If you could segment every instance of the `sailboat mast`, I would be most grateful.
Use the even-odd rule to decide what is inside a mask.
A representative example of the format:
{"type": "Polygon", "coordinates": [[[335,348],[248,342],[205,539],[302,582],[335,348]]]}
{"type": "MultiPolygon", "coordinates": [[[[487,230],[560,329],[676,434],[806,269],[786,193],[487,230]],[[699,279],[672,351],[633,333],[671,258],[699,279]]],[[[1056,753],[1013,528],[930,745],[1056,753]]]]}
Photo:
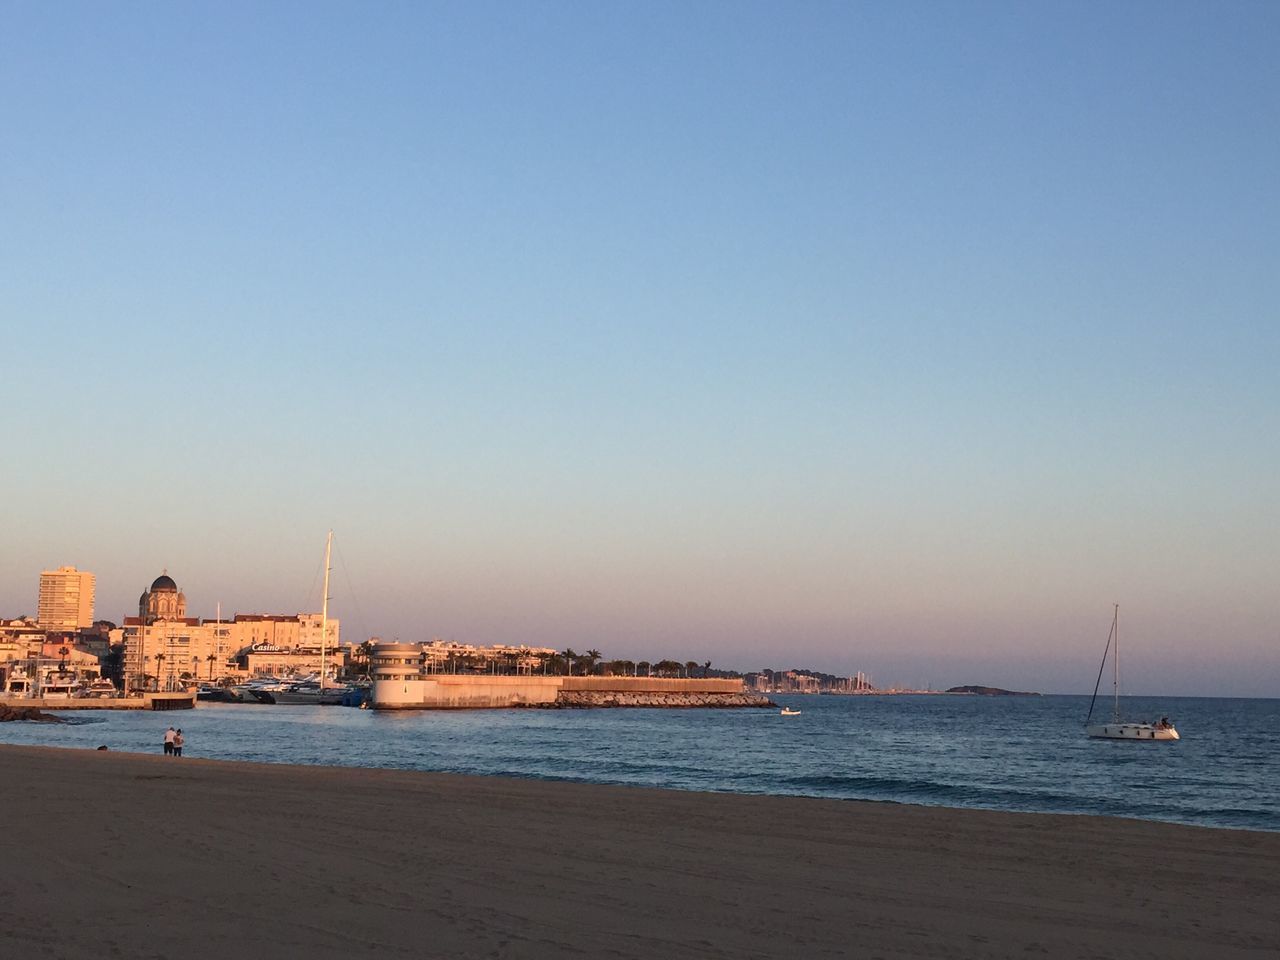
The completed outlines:
{"type": "Polygon", "coordinates": [[[331,550],[333,533],[331,529],[327,534],[325,556],[325,569],[323,585],[321,635],[320,680],[319,684],[322,694],[324,689],[327,672],[326,650],[327,630],[327,612],[329,597],[329,582],[331,566],[331,550]]]}
{"type": "Polygon", "coordinates": [[[1118,698],[1120,663],[1118,636],[1118,604],[1114,604],[1113,625],[1115,647],[1113,660],[1114,676],[1113,682],[1114,692],[1114,705],[1113,710],[1114,718],[1118,723],[1120,716],[1118,698]]]}

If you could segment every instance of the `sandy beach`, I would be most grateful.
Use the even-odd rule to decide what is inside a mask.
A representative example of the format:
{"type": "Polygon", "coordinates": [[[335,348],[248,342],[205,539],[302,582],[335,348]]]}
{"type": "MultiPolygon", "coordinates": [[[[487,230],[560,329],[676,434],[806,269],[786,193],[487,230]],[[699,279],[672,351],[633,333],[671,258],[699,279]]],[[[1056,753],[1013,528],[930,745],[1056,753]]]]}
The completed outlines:
{"type": "Polygon", "coordinates": [[[1258,958],[1280,954],[1280,834],[1210,829],[1117,819],[1004,813],[811,799],[742,796],[377,770],[259,765],[122,753],[0,746],[0,804],[5,812],[0,878],[0,956],[72,958],[381,957],[864,958],[1258,958]]]}

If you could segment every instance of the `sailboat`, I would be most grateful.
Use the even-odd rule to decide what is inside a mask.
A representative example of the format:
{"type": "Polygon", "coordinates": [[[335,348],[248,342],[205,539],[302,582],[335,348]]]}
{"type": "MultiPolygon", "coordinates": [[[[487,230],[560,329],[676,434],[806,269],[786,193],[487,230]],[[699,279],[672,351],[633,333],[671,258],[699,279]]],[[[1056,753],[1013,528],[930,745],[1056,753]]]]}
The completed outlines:
{"type": "Polygon", "coordinates": [[[333,534],[332,529],[327,534],[324,563],[324,579],[322,591],[321,627],[320,636],[320,669],[318,678],[307,678],[272,693],[275,702],[281,704],[337,705],[342,703],[345,688],[329,682],[327,675],[328,660],[326,647],[327,635],[329,591],[333,534]]]}
{"type": "Polygon", "coordinates": [[[1113,620],[1090,707],[1085,723],[1086,734],[1092,738],[1156,741],[1175,741],[1180,739],[1178,732],[1166,717],[1154,723],[1134,722],[1124,722],[1120,719],[1119,698],[1118,603],[1113,610],[1113,620]],[[1114,697],[1112,722],[1090,725],[1091,719],[1107,657],[1109,651],[1112,656],[1114,697]]]}

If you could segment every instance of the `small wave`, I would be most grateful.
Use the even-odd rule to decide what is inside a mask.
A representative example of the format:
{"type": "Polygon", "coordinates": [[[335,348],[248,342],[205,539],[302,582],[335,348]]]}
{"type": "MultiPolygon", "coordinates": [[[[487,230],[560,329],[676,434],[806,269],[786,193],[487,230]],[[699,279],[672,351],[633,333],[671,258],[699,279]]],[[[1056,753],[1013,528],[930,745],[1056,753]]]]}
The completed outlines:
{"type": "Polygon", "coordinates": [[[1280,816],[1261,808],[1199,806],[1167,799],[1158,806],[1115,798],[951,783],[917,779],[867,776],[813,775],[777,778],[770,783],[770,792],[784,792],[819,797],[1012,810],[1027,812],[1086,814],[1165,820],[1211,826],[1280,829],[1280,816]]]}

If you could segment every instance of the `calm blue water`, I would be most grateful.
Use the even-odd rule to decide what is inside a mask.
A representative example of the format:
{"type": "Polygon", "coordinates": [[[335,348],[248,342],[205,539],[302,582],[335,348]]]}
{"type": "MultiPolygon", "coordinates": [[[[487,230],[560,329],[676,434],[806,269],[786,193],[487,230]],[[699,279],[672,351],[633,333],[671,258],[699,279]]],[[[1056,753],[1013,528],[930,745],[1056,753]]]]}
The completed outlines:
{"type": "Polygon", "coordinates": [[[94,747],[104,743],[114,750],[158,752],[163,730],[172,722],[184,728],[188,756],[255,761],[381,767],[641,785],[682,789],[813,796],[1028,811],[1114,815],[1224,827],[1280,830],[1280,700],[1125,698],[1123,713],[1132,718],[1172,717],[1184,739],[1176,744],[1088,740],[1081,729],[1088,697],[874,697],[797,696],[774,698],[803,710],[801,717],[783,718],[774,710],[515,710],[383,713],[338,707],[207,705],[176,714],[82,710],[65,714],[75,725],[0,723],[0,742],[94,747]]]}

